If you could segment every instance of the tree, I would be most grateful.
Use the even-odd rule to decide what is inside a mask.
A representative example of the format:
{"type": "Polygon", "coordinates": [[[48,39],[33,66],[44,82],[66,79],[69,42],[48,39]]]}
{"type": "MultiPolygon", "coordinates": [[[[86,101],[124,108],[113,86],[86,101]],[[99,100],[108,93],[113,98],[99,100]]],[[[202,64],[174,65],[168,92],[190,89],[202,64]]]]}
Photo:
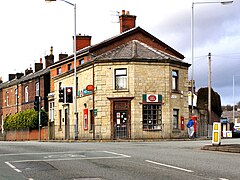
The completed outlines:
{"type": "MultiPolygon", "coordinates": [[[[221,100],[220,95],[211,89],[211,110],[220,117],[222,115],[221,100]]],[[[199,109],[207,109],[208,105],[208,89],[207,87],[205,88],[201,88],[198,90],[197,107],[199,109]]]]}

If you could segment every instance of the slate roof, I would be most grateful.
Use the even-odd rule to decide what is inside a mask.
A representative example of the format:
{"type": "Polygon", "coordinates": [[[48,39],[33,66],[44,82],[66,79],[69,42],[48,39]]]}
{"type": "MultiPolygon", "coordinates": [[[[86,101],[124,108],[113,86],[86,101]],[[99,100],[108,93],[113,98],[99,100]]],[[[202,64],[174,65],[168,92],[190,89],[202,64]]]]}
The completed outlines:
{"type": "MultiPolygon", "coordinates": [[[[76,52],[77,56],[84,54],[90,53],[99,48],[109,46],[107,45],[113,43],[130,35],[135,33],[140,32],[152,39],[156,42],[160,44],[167,49],[173,52],[179,57],[183,59],[184,59],[184,56],[180,53],[160,40],[149,33],[140,27],[139,26],[134,28],[133,28],[122,33],[107,39],[101,42],[94,45],[88,46],[82,49],[81,49],[76,52]]],[[[61,64],[63,64],[67,62],[74,57],[74,54],[71,55],[65,58],[60,61],[55,62],[51,67],[52,68],[61,64]]]]}
{"type": "Polygon", "coordinates": [[[182,60],[166,53],[160,50],[156,49],[153,48],[144,43],[137,40],[132,40],[127,43],[120,46],[112,50],[107,52],[100,55],[95,58],[96,60],[107,59],[112,60],[117,59],[115,60],[128,59],[135,60],[139,59],[150,60],[168,60],[182,62],[182,60]]]}
{"type": "Polygon", "coordinates": [[[13,85],[19,84],[25,82],[29,80],[34,79],[40,76],[44,76],[43,75],[48,73],[50,72],[50,68],[49,67],[44,69],[43,69],[33,73],[31,73],[18,79],[16,78],[10,81],[7,81],[0,84],[0,89],[12,86],[13,85]]]}

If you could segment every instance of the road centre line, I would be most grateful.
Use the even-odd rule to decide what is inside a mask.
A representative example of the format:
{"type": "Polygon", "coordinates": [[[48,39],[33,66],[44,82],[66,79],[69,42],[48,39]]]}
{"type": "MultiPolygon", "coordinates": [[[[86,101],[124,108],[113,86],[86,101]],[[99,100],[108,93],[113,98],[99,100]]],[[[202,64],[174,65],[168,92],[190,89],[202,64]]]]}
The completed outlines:
{"type": "Polygon", "coordinates": [[[13,169],[18,172],[22,172],[22,171],[18,169],[10,163],[8,162],[4,162],[13,169]]]}
{"type": "Polygon", "coordinates": [[[113,152],[107,151],[103,151],[103,152],[116,155],[126,157],[128,158],[132,156],[124,155],[126,154],[121,154],[113,152]]]}
{"type": "Polygon", "coordinates": [[[146,162],[158,165],[171,168],[183,171],[191,173],[194,172],[194,171],[182,168],[170,165],[157,162],[156,162],[149,160],[145,160],[146,162]]]}

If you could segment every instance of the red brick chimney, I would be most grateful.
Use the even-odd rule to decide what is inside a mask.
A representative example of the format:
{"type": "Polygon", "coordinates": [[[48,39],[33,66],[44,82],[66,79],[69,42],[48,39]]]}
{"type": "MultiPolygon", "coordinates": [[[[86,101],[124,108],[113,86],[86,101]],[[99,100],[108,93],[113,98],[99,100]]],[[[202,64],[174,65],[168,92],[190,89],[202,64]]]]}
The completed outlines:
{"type": "Polygon", "coordinates": [[[125,14],[125,10],[122,10],[122,14],[123,15],[119,16],[120,24],[120,33],[121,33],[130,29],[131,29],[135,27],[136,16],[132,15],[130,15],[129,10],[128,12],[127,10],[125,14]]]}
{"type": "MultiPolygon", "coordinates": [[[[83,35],[83,37],[80,33],[79,35],[76,35],[76,51],[77,51],[91,45],[91,36],[83,35]]],[[[73,39],[74,40],[74,36],[73,39]]],[[[72,42],[74,43],[74,41],[72,42]]]]}

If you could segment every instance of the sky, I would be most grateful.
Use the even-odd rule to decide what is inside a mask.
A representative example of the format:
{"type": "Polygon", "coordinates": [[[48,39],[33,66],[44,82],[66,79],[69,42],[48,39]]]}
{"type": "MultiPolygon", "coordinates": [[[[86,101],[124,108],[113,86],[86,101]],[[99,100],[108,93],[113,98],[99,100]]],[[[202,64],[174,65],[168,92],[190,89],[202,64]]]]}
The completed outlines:
{"type": "MultiPolygon", "coordinates": [[[[1,53],[0,62],[0,75],[5,83],[8,79],[8,74],[14,74],[18,72],[23,72],[31,67],[34,69],[34,63],[39,62],[41,58],[50,53],[50,47],[53,46],[53,52],[55,56],[55,61],[58,61],[58,54],[62,53],[73,54],[74,19],[73,6],[59,0],[55,2],[47,3],[43,0],[9,0],[7,1],[0,1],[0,20],[1,24],[0,33],[0,49],[1,53]]],[[[79,33],[92,36],[92,45],[100,42],[119,34],[120,32],[120,26],[118,20],[118,11],[121,15],[122,10],[130,11],[130,15],[137,15],[136,24],[176,50],[185,56],[184,62],[192,64],[191,43],[191,26],[192,0],[101,0],[68,0],[72,3],[76,3],[77,25],[77,35],[79,33]]],[[[219,3],[197,4],[194,5],[194,71],[193,76],[196,82],[196,89],[208,86],[208,52],[212,54],[212,62],[211,71],[212,87],[221,97],[222,105],[232,105],[240,101],[240,12],[240,0],[236,0],[231,4],[227,5],[223,5],[219,3]],[[233,86],[235,87],[233,96],[233,86]]],[[[189,79],[191,79],[192,70],[190,66],[189,71],[189,79]]],[[[206,0],[193,1],[196,2],[206,2],[206,0]]],[[[210,0],[207,2],[220,2],[210,0]]]]}

